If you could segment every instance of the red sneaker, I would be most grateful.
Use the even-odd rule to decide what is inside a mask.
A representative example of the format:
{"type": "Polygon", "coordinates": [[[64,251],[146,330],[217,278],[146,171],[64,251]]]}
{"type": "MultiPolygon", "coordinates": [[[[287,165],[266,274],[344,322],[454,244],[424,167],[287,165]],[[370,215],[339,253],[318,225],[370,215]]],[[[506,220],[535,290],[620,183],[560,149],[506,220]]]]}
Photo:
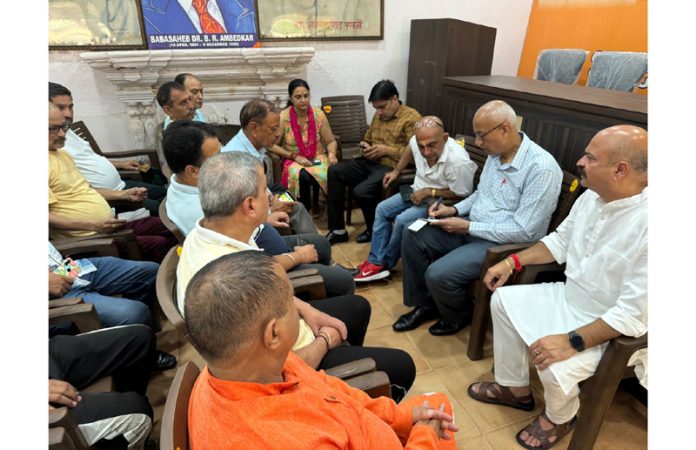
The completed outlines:
{"type": "Polygon", "coordinates": [[[371,281],[380,280],[388,277],[390,274],[389,270],[385,269],[383,265],[376,265],[366,261],[359,266],[359,273],[354,277],[355,283],[362,282],[367,282],[371,281]]]}

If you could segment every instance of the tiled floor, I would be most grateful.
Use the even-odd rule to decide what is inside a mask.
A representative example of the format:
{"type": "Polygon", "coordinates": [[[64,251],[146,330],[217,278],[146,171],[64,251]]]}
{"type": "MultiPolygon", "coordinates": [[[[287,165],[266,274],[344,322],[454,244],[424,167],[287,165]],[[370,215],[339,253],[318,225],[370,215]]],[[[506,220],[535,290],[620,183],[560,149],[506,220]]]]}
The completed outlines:
{"type": "MultiPolygon", "coordinates": [[[[414,358],[418,376],[408,396],[434,391],[444,391],[452,401],[456,420],[461,430],[455,435],[459,449],[520,449],[513,436],[540,411],[543,397],[538,380],[533,384],[539,408],[529,413],[499,406],[481,404],[469,398],[466,391],[469,384],[480,379],[492,380],[492,348],[489,340],[483,361],[470,361],[466,355],[469,333],[469,327],[452,336],[436,337],[429,335],[426,324],[411,332],[395,333],[390,326],[399,316],[408,310],[402,303],[401,273],[397,271],[390,279],[358,287],[357,293],[367,298],[372,306],[372,315],[365,345],[384,346],[404,349],[414,358]]],[[[647,409],[629,394],[620,389],[607,415],[595,446],[596,449],[647,449],[647,409]]],[[[349,243],[338,244],[333,247],[333,259],[342,265],[354,267],[365,259],[369,251],[369,244],[356,244],[353,238],[363,230],[360,210],[354,210],[354,227],[348,227],[352,239],[349,243]]],[[[167,390],[175,371],[171,370],[154,377],[147,392],[155,408],[156,420],[152,436],[158,436],[161,416],[167,390]]],[[[159,347],[174,352],[181,362],[193,359],[202,368],[203,362],[189,344],[179,346],[178,338],[168,323],[159,334],[159,347]]],[[[566,449],[571,438],[567,437],[555,448],[566,449]]],[[[321,231],[325,231],[325,223],[318,222],[321,231]]]]}

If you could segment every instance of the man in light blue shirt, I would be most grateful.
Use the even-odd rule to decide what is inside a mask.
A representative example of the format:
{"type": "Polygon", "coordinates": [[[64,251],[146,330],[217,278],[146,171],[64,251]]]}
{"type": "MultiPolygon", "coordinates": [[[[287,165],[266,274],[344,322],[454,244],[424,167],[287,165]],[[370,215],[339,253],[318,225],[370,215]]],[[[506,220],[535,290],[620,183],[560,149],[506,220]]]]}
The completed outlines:
{"type": "MultiPolygon", "coordinates": [[[[185,235],[189,234],[203,217],[203,213],[198,186],[198,177],[203,163],[215,154],[219,153],[221,145],[217,137],[215,128],[207,124],[189,121],[178,121],[166,131],[163,143],[164,154],[168,164],[174,173],[171,177],[166,199],[167,215],[185,235]]],[[[317,234],[303,234],[280,236],[270,223],[278,223],[276,218],[279,214],[289,218],[284,213],[273,213],[257,231],[253,237],[258,247],[273,256],[285,254],[293,264],[284,266],[287,270],[317,269],[324,280],[327,296],[337,296],[351,294],[355,291],[355,284],[350,273],[340,266],[331,266],[331,246],[326,238],[317,234]],[[316,260],[307,260],[306,255],[316,252],[316,260]]]]}
{"type": "MultiPolygon", "coordinates": [[[[272,193],[277,194],[286,192],[286,188],[281,184],[273,182],[273,174],[272,163],[266,151],[273,146],[280,132],[280,120],[278,110],[271,102],[261,99],[255,99],[245,103],[240,112],[240,131],[222,148],[221,152],[227,152],[234,151],[247,153],[259,160],[264,165],[268,188],[272,193]]],[[[286,204],[274,198],[271,208],[272,212],[283,211],[289,213],[291,229],[297,234],[305,234],[318,233],[310,215],[302,204],[295,202],[286,204]]]]}
{"type": "Polygon", "coordinates": [[[453,206],[433,205],[428,213],[439,220],[417,232],[405,231],[402,242],[404,291],[404,303],[416,309],[402,316],[392,325],[396,332],[414,329],[427,319],[440,318],[429,330],[432,335],[447,335],[456,333],[471,322],[473,303],[466,293],[467,284],[479,278],[487,248],[498,244],[535,241],[545,236],[560,193],[563,175],[559,165],[549,153],[516,129],[516,113],[507,103],[497,100],[483,105],[474,115],[473,126],[477,144],[489,154],[476,190],[472,195],[453,206]]]}

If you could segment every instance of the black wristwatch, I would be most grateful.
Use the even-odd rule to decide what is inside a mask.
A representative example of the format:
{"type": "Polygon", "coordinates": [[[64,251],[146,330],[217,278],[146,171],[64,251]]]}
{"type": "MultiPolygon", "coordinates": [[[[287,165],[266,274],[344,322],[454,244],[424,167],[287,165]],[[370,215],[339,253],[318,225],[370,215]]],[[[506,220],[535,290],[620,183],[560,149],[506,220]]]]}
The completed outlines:
{"type": "Polygon", "coordinates": [[[585,350],[585,343],[583,337],[574,330],[568,333],[568,337],[571,345],[576,351],[581,352],[585,350]]]}

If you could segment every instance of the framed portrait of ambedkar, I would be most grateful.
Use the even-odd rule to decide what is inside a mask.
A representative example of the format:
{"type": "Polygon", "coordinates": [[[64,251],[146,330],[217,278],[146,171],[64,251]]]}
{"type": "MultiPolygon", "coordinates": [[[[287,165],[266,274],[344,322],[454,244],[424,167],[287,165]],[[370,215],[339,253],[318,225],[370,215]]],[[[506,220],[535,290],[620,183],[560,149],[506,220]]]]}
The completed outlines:
{"type": "Polygon", "coordinates": [[[146,49],[144,30],[140,5],[140,0],[48,0],[49,18],[48,25],[49,49],[119,50],[124,49],[146,49]]]}
{"type": "Polygon", "coordinates": [[[260,40],[265,41],[292,40],[378,40],[383,39],[383,22],[384,0],[258,0],[259,14],[259,24],[260,40]]]}

